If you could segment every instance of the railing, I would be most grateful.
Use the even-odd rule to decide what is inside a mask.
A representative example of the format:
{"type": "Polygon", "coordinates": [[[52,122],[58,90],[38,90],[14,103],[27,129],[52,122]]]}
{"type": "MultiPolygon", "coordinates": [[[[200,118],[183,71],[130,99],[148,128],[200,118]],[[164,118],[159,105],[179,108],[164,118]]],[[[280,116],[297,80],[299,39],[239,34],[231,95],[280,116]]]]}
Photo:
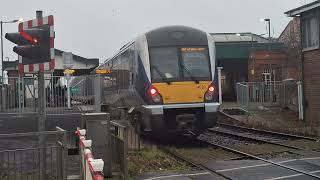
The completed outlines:
{"type": "Polygon", "coordinates": [[[247,107],[249,103],[249,95],[248,86],[246,85],[247,84],[237,83],[237,88],[236,86],[237,92],[237,100],[238,104],[242,107],[247,107]]]}
{"type": "Polygon", "coordinates": [[[139,135],[137,135],[133,127],[127,123],[119,121],[111,121],[111,137],[112,159],[113,170],[118,170],[123,178],[124,179],[128,179],[128,158],[127,160],[128,152],[131,151],[136,150],[140,150],[140,140],[139,135]]]}
{"type": "Polygon", "coordinates": [[[79,150],[81,162],[80,164],[81,166],[80,170],[81,172],[81,179],[84,180],[103,180],[104,178],[103,172],[104,162],[102,159],[94,159],[91,149],[92,141],[90,140],[86,140],[86,130],[82,130],[78,129],[77,132],[78,137],[79,135],[79,150]]]}
{"type": "Polygon", "coordinates": [[[61,179],[66,180],[66,158],[67,154],[65,141],[66,133],[64,130],[60,129],[56,131],[34,132],[26,133],[4,134],[0,134],[1,147],[0,148],[0,179],[17,180],[15,179],[32,180],[39,180],[46,179],[51,180],[61,179]],[[39,144],[38,140],[42,136],[46,136],[46,144],[39,144]]]}
{"type": "Polygon", "coordinates": [[[283,81],[281,82],[274,82],[270,83],[260,82],[245,82],[237,83],[236,88],[237,86],[237,101],[241,108],[246,109],[246,110],[262,108],[267,107],[287,107],[293,110],[298,111],[298,94],[297,89],[298,91],[297,85],[295,81],[283,81]]]}

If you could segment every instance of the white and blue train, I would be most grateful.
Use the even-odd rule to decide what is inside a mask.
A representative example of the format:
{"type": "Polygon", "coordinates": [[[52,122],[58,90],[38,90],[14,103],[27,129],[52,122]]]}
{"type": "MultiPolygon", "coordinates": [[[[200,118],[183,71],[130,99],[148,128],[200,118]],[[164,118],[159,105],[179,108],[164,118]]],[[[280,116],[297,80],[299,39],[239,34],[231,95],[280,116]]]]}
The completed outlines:
{"type": "Polygon", "coordinates": [[[183,133],[187,130],[197,133],[201,133],[205,128],[214,126],[217,120],[219,107],[218,96],[218,88],[217,65],[215,54],[215,44],[213,39],[209,34],[194,28],[183,26],[170,26],[159,28],[148,32],[140,36],[120,49],[120,51],[106,61],[97,69],[107,69],[109,73],[103,76],[103,97],[102,101],[106,111],[110,112],[114,119],[121,119],[120,114],[126,113],[130,114],[129,118],[135,125],[140,133],[145,133],[150,132],[158,136],[167,135],[173,133],[183,133]]]}

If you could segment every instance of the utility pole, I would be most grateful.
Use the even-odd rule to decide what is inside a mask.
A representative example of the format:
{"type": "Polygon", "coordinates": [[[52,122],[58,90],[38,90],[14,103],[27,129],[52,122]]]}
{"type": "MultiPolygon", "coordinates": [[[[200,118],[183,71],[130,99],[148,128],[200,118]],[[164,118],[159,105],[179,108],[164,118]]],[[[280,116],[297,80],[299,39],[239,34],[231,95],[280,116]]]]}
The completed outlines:
{"type": "Polygon", "coordinates": [[[269,95],[270,101],[270,105],[271,105],[273,101],[273,97],[272,86],[271,88],[272,84],[272,73],[274,76],[275,74],[275,73],[273,74],[272,67],[271,49],[271,22],[270,18],[263,18],[265,19],[260,19],[260,21],[267,21],[268,23],[268,38],[269,36],[268,41],[269,39],[268,45],[269,57],[268,55],[269,63],[269,82],[270,80],[269,85],[269,91],[270,97],[269,95]]]}
{"type": "Polygon", "coordinates": [[[271,50],[271,20],[269,19],[267,19],[268,23],[268,28],[269,44],[269,61],[270,77],[270,91],[269,89],[270,93],[270,104],[272,104],[273,100],[273,95],[272,80],[272,75],[275,76],[275,74],[273,74],[272,65],[271,50]]]}

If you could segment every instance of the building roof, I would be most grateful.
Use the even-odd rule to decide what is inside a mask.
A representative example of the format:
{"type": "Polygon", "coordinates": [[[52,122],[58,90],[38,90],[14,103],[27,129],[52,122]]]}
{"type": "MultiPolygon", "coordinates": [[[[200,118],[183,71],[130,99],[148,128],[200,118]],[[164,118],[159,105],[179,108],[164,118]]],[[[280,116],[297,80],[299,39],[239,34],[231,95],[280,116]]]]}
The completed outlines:
{"type": "Polygon", "coordinates": [[[283,14],[285,14],[290,17],[299,16],[301,13],[312,10],[313,9],[320,7],[320,0],[317,0],[313,2],[299,7],[288,11],[283,14]]]}
{"type": "Polygon", "coordinates": [[[243,32],[245,33],[210,33],[211,37],[212,35],[216,43],[235,43],[240,42],[238,43],[245,42],[265,43],[269,42],[269,40],[259,35],[253,33],[247,32],[243,32]]]}
{"type": "MultiPolygon", "coordinates": [[[[73,54],[73,59],[74,61],[78,61],[82,63],[89,64],[99,65],[99,59],[97,58],[86,58],[73,54]]],[[[55,54],[61,56],[62,56],[62,54],[64,51],[57,49],[55,49],[55,54]]]]}
{"type": "MultiPolygon", "coordinates": [[[[97,66],[99,65],[99,59],[97,58],[86,58],[73,54],[73,60],[85,64],[89,64],[97,66]]],[[[18,68],[18,60],[14,61],[4,61],[3,64],[4,70],[17,70],[18,68]]],[[[55,49],[55,55],[58,56],[62,56],[62,54],[64,51],[57,49],[55,49]]]]}

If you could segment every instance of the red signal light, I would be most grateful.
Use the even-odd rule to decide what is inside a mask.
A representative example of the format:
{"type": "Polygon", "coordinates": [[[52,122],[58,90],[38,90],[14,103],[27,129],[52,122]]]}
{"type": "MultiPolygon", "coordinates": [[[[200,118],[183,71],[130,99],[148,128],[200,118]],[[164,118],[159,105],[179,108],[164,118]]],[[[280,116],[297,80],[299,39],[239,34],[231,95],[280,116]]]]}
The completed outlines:
{"type": "Polygon", "coordinates": [[[20,32],[19,32],[21,36],[30,42],[34,42],[34,38],[32,37],[28,34],[22,31],[20,32]]]}

